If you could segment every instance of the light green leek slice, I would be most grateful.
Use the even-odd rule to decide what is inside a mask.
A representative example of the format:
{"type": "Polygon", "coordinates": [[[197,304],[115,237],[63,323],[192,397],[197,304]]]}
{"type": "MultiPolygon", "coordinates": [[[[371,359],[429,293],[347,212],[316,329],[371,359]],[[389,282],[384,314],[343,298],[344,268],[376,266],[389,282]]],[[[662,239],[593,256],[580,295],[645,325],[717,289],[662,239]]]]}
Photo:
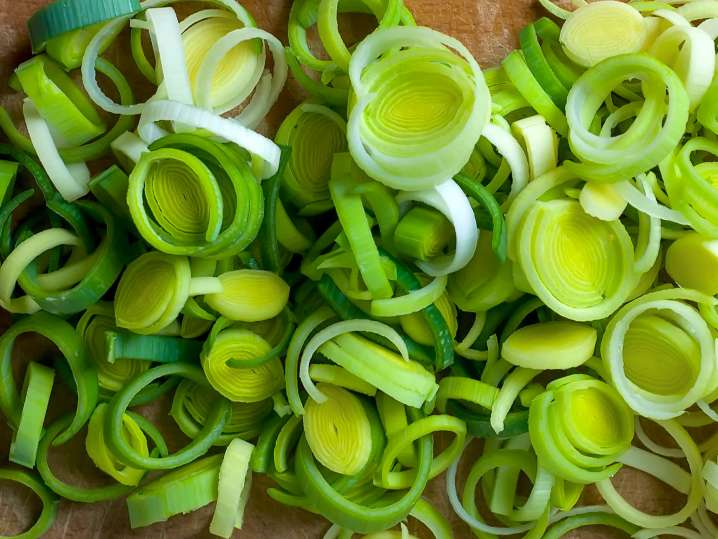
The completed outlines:
{"type": "Polygon", "coordinates": [[[163,522],[175,515],[188,513],[205,506],[217,499],[219,476],[223,455],[214,455],[174,470],[142,487],[127,498],[127,507],[130,519],[130,524],[133,529],[148,526],[157,522],[163,522]]]}
{"type": "Polygon", "coordinates": [[[696,290],[711,296],[718,294],[718,286],[716,282],[718,275],[718,242],[695,233],[690,233],[673,242],[667,251],[665,263],[666,270],[676,283],[682,287],[696,290]]]}
{"type": "Polygon", "coordinates": [[[22,409],[17,429],[14,433],[10,447],[9,456],[10,461],[28,468],[34,468],[39,444],[53,386],[55,371],[32,361],[27,368],[21,398],[23,402],[22,409]]]}
{"type": "Polygon", "coordinates": [[[52,527],[55,522],[58,511],[59,501],[52,491],[45,486],[43,482],[38,479],[36,475],[24,470],[9,469],[0,469],[0,480],[16,483],[28,488],[31,492],[39,498],[42,504],[42,509],[39,515],[32,525],[28,529],[18,535],[5,536],[9,539],[33,539],[41,537],[47,533],[52,527]]]}
{"type": "Polygon", "coordinates": [[[689,98],[682,81],[674,71],[660,61],[643,54],[632,54],[609,58],[585,72],[571,89],[566,106],[566,115],[570,129],[569,140],[573,153],[583,162],[579,164],[571,163],[566,165],[581,178],[604,182],[621,181],[647,171],[656,166],[677,146],[685,132],[689,109],[689,98]],[[590,127],[599,109],[613,90],[622,83],[639,76],[642,81],[643,103],[633,123],[621,135],[607,136],[591,132],[590,127]]]}
{"type": "MultiPolygon", "coordinates": [[[[704,491],[704,485],[701,473],[703,465],[699,449],[689,434],[676,421],[670,420],[659,423],[675,441],[687,460],[690,471],[690,480],[686,503],[680,510],[672,514],[654,515],[646,513],[634,507],[619,494],[609,479],[598,482],[597,487],[603,498],[612,509],[620,516],[632,523],[645,528],[667,528],[678,525],[695,512],[701,502],[704,491]]],[[[654,474],[659,474],[647,468],[642,471],[654,474]]],[[[667,461],[668,466],[674,463],[667,461]]]]}
{"type": "Polygon", "coordinates": [[[309,369],[309,373],[312,380],[318,383],[330,384],[337,387],[347,389],[352,391],[358,393],[373,397],[377,394],[377,389],[360,378],[350,373],[343,368],[335,365],[325,364],[312,364],[309,369]]]}
{"type": "Polygon", "coordinates": [[[646,36],[644,19],[640,12],[630,5],[619,1],[607,0],[599,2],[591,2],[572,12],[561,28],[560,40],[567,55],[577,64],[587,67],[591,67],[608,58],[620,55],[639,52],[643,48],[646,36]]]}
{"type": "Polygon", "coordinates": [[[581,190],[579,201],[582,207],[587,214],[604,221],[613,221],[618,219],[623,214],[628,203],[623,197],[613,184],[607,184],[587,182],[581,190]]]}
{"type": "Polygon", "coordinates": [[[350,59],[349,73],[356,101],[350,111],[347,132],[350,151],[357,164],[372,177],[393,188],[415,190],[431,188],[459,172],[469,159],[474,147],[489,119],[490,97],[482,72],[470,52],[459,41],[428,28],[396,27],[378,30],[360,43],[350,59]]]}
{"type": "Polygon", "coordinates": [[[106,130],[103,121],[86,95],[79,89],[71,78],[53,61],[41,54],[20,65],[15,72],[23,91],[33,102],[39,113],[48,124],[55,139],[62,146],[79,146],[101,135],[106,130]]]}
{"type": "Polygon", "coordinates": [[[606,328],[601,345],[602,358],[613,384],[631,408],[643,416],[655,419],[669,419],[681,415],[685,410],[711,393],[715,385],[714,344],[710,329],[698,311],[683,301],[692,299],[689,292],[682,289],[668,289],[663,291],[650,293],[626,305],[612,319],[606,328]]]}
{"type": "Polygon", "coordinates": [[[559,369],[564,370],[574,368],[581,365],[593,356],[597,340],[597,331],[592,326],[566,321],[556,321],[525,326],[512,333],[504,343],[502,349],[502,357],[512,364],[521,367],[540,370],[549,369],[559,369]]]}
{"type": "Polygon", "coordinates": [[[558,138],[555,131],[547,124],[545,118],[539,114],[513,122],[512,131],[522,143],[526,151],[531,179],[536,178],[555,168],[558,163],[558,138]]]}
{"type": "Polygon", "coordinates": [[[115,297],[114,307],[117,326],[142,334],[156,334],[175,320],[180,313],[189,296],[191,280],[190,264],[187,258],[169,255],[158,252],[151,252],[143,255],[130,264],[125,270],[120,280],[115,297]]]}
{"type": "Polygon", "coordinates": [[[299,209],[303,215],[312,215],[329,209],[330,197],[328,187],[330,177],[333,154],[345,152],[347,148],[346,137],[346,122],[334,111],[326,107],[311,103],[302,103],[284,119],[274,140],[279,144],[292,147],[292,151],[290,161],[282,179],[282,194],[285,201],[299,209]]]}
{"type": "MultiPolygon", "coordinates": [[[[106,444],[104,433],[107,404],[102,402],[95,410],[88,424],[88,429],[85,441],[85,449],[95,466],[122,484],[130,486],[137,486],[147,471],[127,466],[116,458],[106,444]]],[[[149,450],[146,436],[140,427],[130,415],[124,414],[122,420],[123,429],[122,434],[135,451],[145,457],[149,456],[149,450]]]]}
{"type": "Polygon", "coordinates": [[[306,403],[303,422],[306,439],[316,459],[330,470],[345,475],[356,475],[368,464],[372,451],[370,422],[364,407],[359,398],[345,389],[323,383],[317,387],[328,399],[321,404],[311,399],[306,403]]]}
{"type": "Polygon", "coordinates": [[[207,294],[204,298],[208,305],[223,316],[231,320],[246,322],[256,322],[270,319],[276,317],[286,306],[289,296],[289,287],[283,279],[277,275],[267,271],[246,269],[223,273],[218,277],[223,289],[222,293],[215,293],[207,294]]]}
{"type": "Polygon", "coordinates": [[[230,443],[225,452],[219,472],[217,501],[209,529],[212,534],[227,539],[232,536],[234,529],[241,529],[243,525],[245,507],[248,501],[252,483],[252,472],[250,465],[254,445],[239,439],[235,439],[230,443]]]}

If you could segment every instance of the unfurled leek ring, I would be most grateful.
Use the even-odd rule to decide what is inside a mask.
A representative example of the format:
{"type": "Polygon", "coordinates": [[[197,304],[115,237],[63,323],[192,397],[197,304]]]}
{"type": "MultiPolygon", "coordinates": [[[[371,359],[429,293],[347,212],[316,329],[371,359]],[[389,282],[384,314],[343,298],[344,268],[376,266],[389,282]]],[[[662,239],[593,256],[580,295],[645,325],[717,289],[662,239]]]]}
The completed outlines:
{"type": "Polygon", "coordinates": [[[482,72],[470,52],[459,41],[427,28],[398,27],[376,31],[359,44],[352,57],[348,71],[357,102],[351,107],[347,132],[351,154],[359,166],[373,178],[393,188],[413,190],[427,189],[438,185],[459,172],[468,161],[484,128],[488,123],[490,111],[490,97],[482,72]],[[396,50],[396,54],[384,54],[390,50],[396,50]]]}

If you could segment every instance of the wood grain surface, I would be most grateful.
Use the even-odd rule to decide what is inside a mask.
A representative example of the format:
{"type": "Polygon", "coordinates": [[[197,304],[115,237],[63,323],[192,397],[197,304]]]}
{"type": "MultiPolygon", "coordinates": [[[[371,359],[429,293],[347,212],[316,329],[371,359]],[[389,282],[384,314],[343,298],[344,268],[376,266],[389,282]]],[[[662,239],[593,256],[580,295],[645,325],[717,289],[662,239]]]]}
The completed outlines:
{"type": "MultiPolygon", "coordinates": [[[[420,24],[434,27],[463,41],[485,68],[494,65],[516,46],[518,32],[523,25],[543,14],[534,0],[406,0],[420,24]]],[[[208,525],[212,512],[212,505],[190,515],[177,517],[166,523],[134,531],[130,530],[124,500],[115,502],[86,505],[62,502],[59,516],[48,537],[55,538],[209,538],[208,525]]],[[[263,538],[319,538],[328,527],[326,522],[305,512],[280,506],[264,494],[270,482],[259,477],[254,484],[244,529],[234,535],[248,539],[263,538]]],[[[0,103],[18,105],[6,83],[13,68],[31,54],[24,21],[47,0],[0,0],[0,103]]],[[[642,509],[658,513],[677,509],[683,500],[672,491],[644,476],[625,469],[615,480],[621,491],[642,509]]],[[[0,481],[0,536],[19,532],[32,521],[40,507],[28,491],[0,481]]],[[[102,484],[103,480],[84,456],[83,436],[52,452],[51,463],[63,479],[81,484],[102,484]]],[[[244,5],[252,11],[261,27],[273,33],[286,43],[286,23],[291,0],[243,0],[244,5]]],[[[468,528],[455,517],[449,508],[442,476],[430,485],[427,495],[452,521],[457,539],[473,537],[468,528]]],[[[290,81],[278,105],[263,129],[271,134],[277,123],[302,96],[295,82],[290,81]]],[[[18,370],[30,359],[52,357],[51,347],[27,340],[19,345],[18,370]]],[[[168,406],[146,411],[162,427],[177,447],[186,442],[167,418],[168,406]]],[[[8,462],[9,434],[0,420],[0,466],[8,462]]],[[[584,529],[569,537],[594,538],[619,537],[606,529],[584,529]]],[[[53,397],[53,410],[73,406],[71,396],[58,390],[53,397]]],[[[600,503],[600,498],[590,488],[582,502],[591,504],[600,503]]],[[[411,531],[423,538],[423,531],[411,522],[411,531]]]]}

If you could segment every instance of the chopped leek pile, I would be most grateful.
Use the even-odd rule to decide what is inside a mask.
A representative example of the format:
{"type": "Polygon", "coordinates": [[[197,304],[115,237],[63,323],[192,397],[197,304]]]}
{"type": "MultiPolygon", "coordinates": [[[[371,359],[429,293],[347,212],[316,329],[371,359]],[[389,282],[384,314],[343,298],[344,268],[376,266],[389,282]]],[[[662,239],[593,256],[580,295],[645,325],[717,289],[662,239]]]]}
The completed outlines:
{"type": "Polygon", "coordinates": [[[22,121],[0,107],[0,112],[0,265],[0,307],[13,316],[0,338],[0,410],[12,432],[8,466],[0,467],[0,480],[30,488],[43,504],[37,521],[18,538],[37,539],[53,527],[63,500],[85,504],[125,499],[130,527],[139,529],[214,503],[209,533],[228,539],[243,523],[255,476],[270,478],[269,498],[327,519],[326,538],[410,538],[419,525],[438,539],[455,537],[448,519],[425,494],[429,481],[441,476],[451,508],[479,538],[507,536],[556,539],[585,526],[606,525],[636,537],[718,538],[718,72],[717,68],[718,0],[573,1],[574,9],[540,0],[549,14],[522,29],[519,46],[499,66],[482,70],[465,44],[418,23],[402,0],[294,0],[289,11],[287,45],[259,27],[237,0],[214,0],[176,10],[180,0],[61,0],[44,6],[27,21],[34,55],[16,68],[8,83],[22,99],[22,121]],[[623,497],[611,480],[629,467],[669,485],[684,498],[674,513],[647,513],[623,497]],[[78,436],[105,482],[98,486],[66,482],[50,463],[78,436]],[[291,75],[307,98],[285,117],[272,140],[266,119],[291,75]],[[345,13],[374,16],[377,29],[355,44],[344,41],[337,18],[345,13]],[[52,361],[17,353],[16,343],[32,333],[55,347],[52,361]],[[167,412],[182,435],[170,445],[144,405],[167,412]],[[146,84],[111,62],[118,50],[146,84]],[[579,502],[591,485],[604,503],[587,507],[579,502]],[[69,408],[58,396],[75,395],[69,408]]]}

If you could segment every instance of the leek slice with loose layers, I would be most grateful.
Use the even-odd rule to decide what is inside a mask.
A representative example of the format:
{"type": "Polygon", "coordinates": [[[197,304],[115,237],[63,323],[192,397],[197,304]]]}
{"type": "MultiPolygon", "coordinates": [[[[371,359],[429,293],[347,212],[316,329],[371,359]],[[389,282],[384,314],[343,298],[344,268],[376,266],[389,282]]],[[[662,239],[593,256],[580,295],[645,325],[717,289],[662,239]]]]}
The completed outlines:
{"type": "Polygon", "coordinates": [[[538,457],[539,463],[558,477],[576,483],[592,483],[612,477],[619,469],[618,459],[631,444],[634,430],[634,416],[614,388],[603,382],[584,375],[571,375],[550,383],[545,392],[533,400],[530,407],[529,428],[532,445],[538,457]],[[590,414],[591,422],[585,421],[586,414],[590,414]]]}
{"type": "Polygon", "coordinates": [[[669,289],[644,295],[623,307],[611,320],[606,328],[601,345],[601,350],[604,363],[613,384],[631,408],[642,416],[662,420],[674,418],[715,390],[716,369],[715,362],[715,345],[710,328],[699,312],[684,301],[696,301],[703,303],[712,299],[686,289],[669,289]]]}
{"type": "Polygon", "coordinates": [[[328,185],[330,177],[333,154],[345,152],[347,148],[346,137],[346,122],[341,116],[327,107],[308,102],[300,105],[285,118],[278,130],[275,140],[278,144],[291,147],[292,151],[289,162],[282,178],[282,199],[300,210],[301,215],[311,215],[328,210],[331,206],[328,185]]]}
{"type": "Polygon", "coordinates": [[[463,168],[489,119],[490,97],[482,72],[471,54],[459,41],[427,28],[395,27],[376,31],[360,43],[351,58],[348,71],[357,102],[351,107],[347,132],[349,147],[355,162],[369,175],[393,188],[415,190],[427,189],[440,184],[463,168]],[[394,48],[395,53],[384,54],[394,48]]]}

